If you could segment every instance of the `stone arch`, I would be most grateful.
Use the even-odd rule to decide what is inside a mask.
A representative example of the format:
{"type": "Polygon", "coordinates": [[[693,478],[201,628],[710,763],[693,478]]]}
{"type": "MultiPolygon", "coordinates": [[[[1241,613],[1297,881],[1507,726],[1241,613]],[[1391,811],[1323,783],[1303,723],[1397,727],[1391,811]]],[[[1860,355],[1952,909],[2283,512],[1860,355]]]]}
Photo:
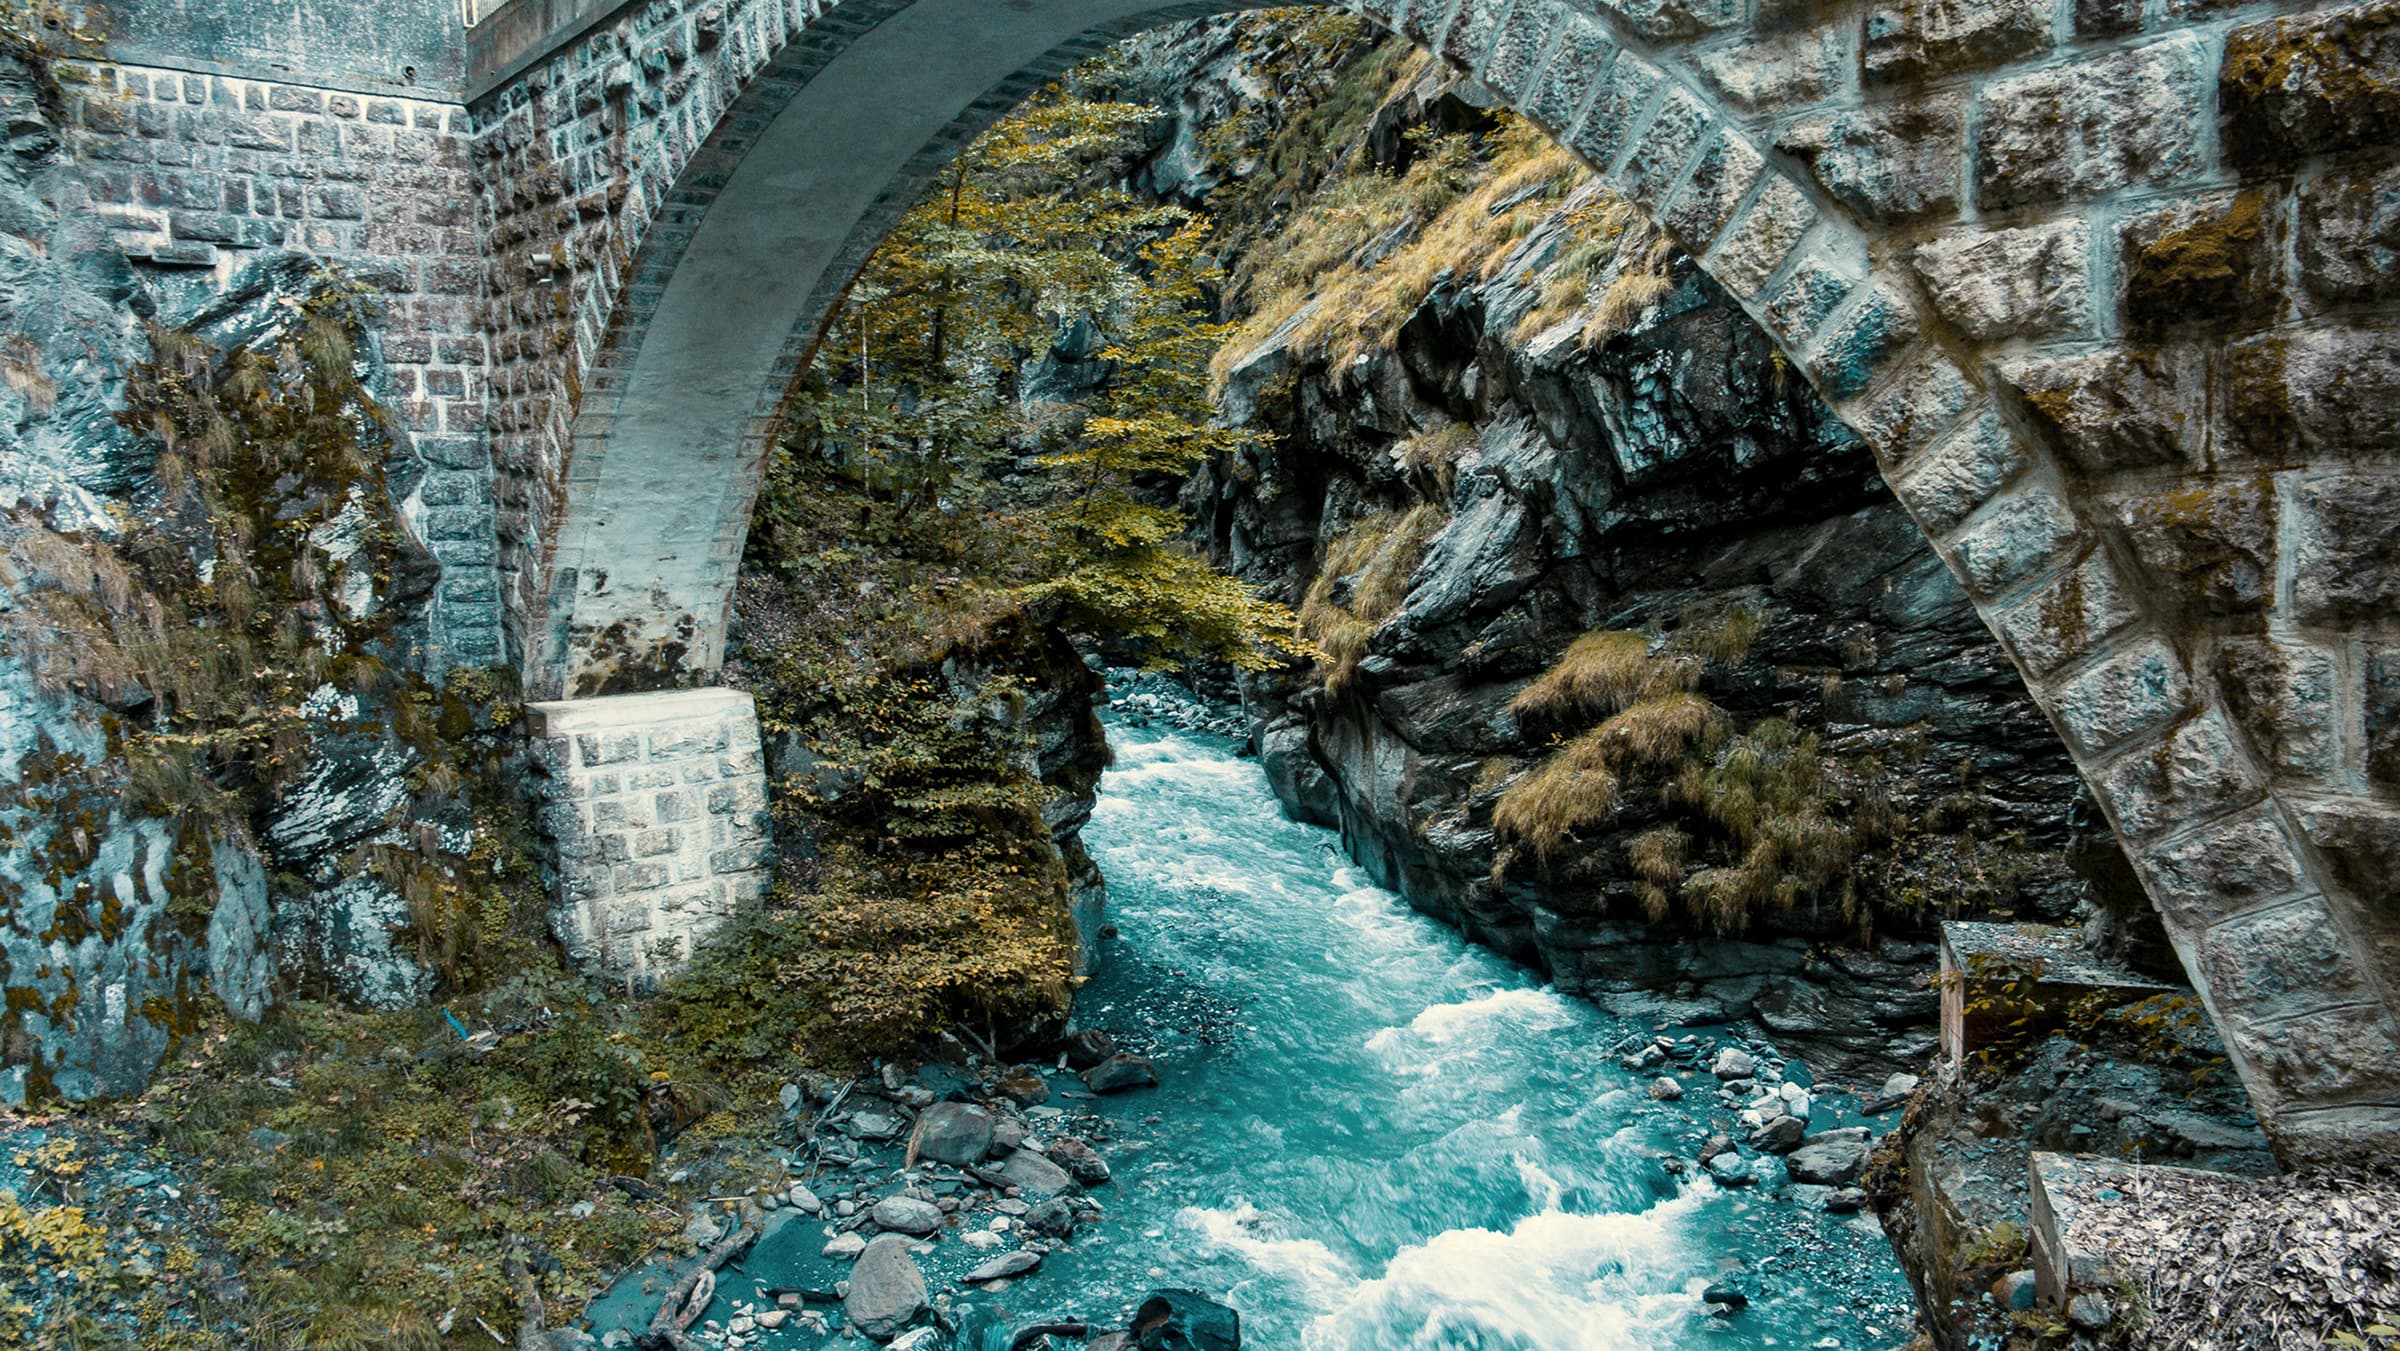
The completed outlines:
{"type": "MultiPolygon", "coordinates": [[[[2400,218],[2400,3],[2346,9],[2032,0],[1362,0],[1354,6],[1476,76],[1673,233],[1860,434],[2054,721],[2136,864],[2268,1127],[2289,1159],[2355,1156],[2400,1147],[2400,810],[2400,547],[2384,540],[2400,506],[2400,342],[2393,220],[2400,218]]],[[[515,69],[479,52],[493,236],[503,470],[517,478],[515,595],[533,690],[571,695],[704,682],[712,671],[770,413],[850,273],[931,169],[1041,77],[1132,28],[1237,6],[1121,0],[874,0],[659,4],[515,69]],[[805,276],[760,280],[782,242],[740,237],[761,210],[805,208],[838,179],[840,236],[809,240],[805,276]],[[583,371],[581,387],[545,388],[529,370],[583,371]],[[563,273],[546,292],[517,269],[563,273]]]]}

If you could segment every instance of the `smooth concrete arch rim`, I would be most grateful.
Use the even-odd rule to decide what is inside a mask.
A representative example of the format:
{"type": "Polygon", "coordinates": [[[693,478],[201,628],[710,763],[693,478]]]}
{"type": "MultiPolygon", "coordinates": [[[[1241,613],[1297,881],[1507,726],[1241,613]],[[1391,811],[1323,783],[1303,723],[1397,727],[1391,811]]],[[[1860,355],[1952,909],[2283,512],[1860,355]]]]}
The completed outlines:
{"type": "MultiPolygon", "coordinates": [[[[817,56],[756,80],[684,172],[642,247],[595,364],[594,393],[579,412],[567,478],[570,507],[552,558],[551,624],[528,645],[527,687],[543,694],[599,694],[611,678],[584,663],[597,634],[610,654],[667,644],[684,671],[711,672],[719,662],[733,578],[777,405],[807,364],[841,297],[918,192],[974,138],[1052,78],[1124,37],[1165,24],[1266,6],[1262,0],[1048,0],[1029,10],[1005,9],[986,0],[901,0],[828,10],[831,37],[812,26],[817,56]],[[719,143],[749,112],[761,123],[729,145],[719,143]]],[[[812,40],[806,33],[769,64],[769,72],[812,40]]]]}

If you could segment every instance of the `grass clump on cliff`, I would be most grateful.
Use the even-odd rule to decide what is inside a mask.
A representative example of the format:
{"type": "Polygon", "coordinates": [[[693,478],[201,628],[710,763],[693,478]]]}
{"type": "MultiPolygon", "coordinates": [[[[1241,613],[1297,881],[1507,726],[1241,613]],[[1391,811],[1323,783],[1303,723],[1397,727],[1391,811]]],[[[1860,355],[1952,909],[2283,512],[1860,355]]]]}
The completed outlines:
{"type": "Polygon", "coordinates": [[[1581,636],[1572,642],[1559,661],[1511,700],[1510,711],[1518,717],[1568,718],[1614,714],[1638,701],[1693,690],[1698,684],[1702,663],[1681,652],[1660,651],[1649,635],[1633,631],[1598,631],[1581,636]]]}
{"type": "Polygon", "coordinates": [[[1301,631],[1320,650],[1326,689],[1339,692],[1366,654],[1374,632],[1402,607],[1413,575],[1432,541],[1448,524],[1448,512],[1434,504],[1420,503],[1403,512],[1381,511],[1358,521],[1331,540],[1298,612],[1301,631]]]}

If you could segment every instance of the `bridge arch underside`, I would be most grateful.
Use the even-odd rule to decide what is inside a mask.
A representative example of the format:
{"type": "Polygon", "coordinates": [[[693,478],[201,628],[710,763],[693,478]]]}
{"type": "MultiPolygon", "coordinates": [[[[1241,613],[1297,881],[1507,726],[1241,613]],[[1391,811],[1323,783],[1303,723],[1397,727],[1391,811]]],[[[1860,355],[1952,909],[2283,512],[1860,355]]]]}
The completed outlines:
{"type": "MultiPolygon", "coordinates": [[[[1353,7],[1437,51],[1554,135],[1675,235],[1862,436],[2057,726],[2138,868],[2272,1135],[2291,1161],[2360,1159],[2400,1146],[2400,474],[2400,0],[2354,8],[2119,6],[2027,0],[1813,4],[1728,0],[1367,0],[1353,7]]],[[[720,660],[726,610],[775,408],[867,253],[950,155],[1048,77],[1141,27],[1247,6],[1124,0],[777,0],[662,3],[565,46],[481,99],[499,271],[500,374],[494,398],[504,471],[524,482],[514,589],[531,690],[572,696],[708,682],[720,660]]]]}

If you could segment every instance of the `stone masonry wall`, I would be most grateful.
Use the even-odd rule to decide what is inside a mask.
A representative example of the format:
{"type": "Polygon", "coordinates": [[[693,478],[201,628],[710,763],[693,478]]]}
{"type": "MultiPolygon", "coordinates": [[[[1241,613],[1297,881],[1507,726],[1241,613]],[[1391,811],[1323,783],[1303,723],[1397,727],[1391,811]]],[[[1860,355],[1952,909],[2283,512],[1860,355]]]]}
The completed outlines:
{"type": "Polygon", "coordinates": [[[445,569],[426,669],[495,666],[507,659],[500,619],[484,371],[487,353],[477,305],[482,276],[469,151],[470,114],[457,104],[349,93],[291,84],[105,63],[92,65],[77,92],[71,137],[92,214],[108,222],[128,257],[168,281],[221,285],[254,259],[286,249],[341,263],[385,295],[384,351],[395,383],[389,402],[432,469],[406,513],[445,569]]]}
{"type": "Polygon", "coordinates": [[[541,703],[528,706],[536,759],[544,775],[540,818],[554,876],[552,927],[578,966],[645,986],[669,970],[739,905],[762,894],[771,879],[772,846],[756,708],[747,692],[716,689],[541,703]]]}

